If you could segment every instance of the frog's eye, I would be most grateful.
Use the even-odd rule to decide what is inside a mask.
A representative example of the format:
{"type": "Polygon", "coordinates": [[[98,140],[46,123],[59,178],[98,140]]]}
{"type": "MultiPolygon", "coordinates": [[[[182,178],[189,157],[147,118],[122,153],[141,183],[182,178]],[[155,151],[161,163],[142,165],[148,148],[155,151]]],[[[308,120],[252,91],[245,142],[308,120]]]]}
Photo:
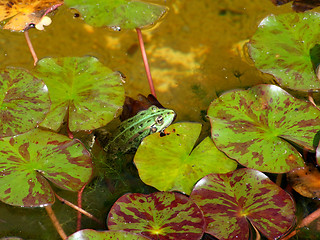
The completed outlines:
{"type": "Polygon", "coordinates": [[[155,120],[156,124],[158,125],[162,125],[163,123],[163,117],[161,115],[157,116],[157,118],[155,120]]]}
{"type": "Polygon", "coordinates": [[[157,112],[158,108],[155,106],[153,105],[150,107],[152,112],[157,112]]]}

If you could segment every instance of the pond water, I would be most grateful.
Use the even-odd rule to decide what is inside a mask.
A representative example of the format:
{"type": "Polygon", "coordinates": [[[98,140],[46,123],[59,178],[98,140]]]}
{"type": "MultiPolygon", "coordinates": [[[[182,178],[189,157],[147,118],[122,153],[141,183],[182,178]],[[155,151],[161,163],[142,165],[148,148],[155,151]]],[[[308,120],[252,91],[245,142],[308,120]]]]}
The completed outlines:
{"type": "MultiPolygon", "coordinates": [[[[147,54],[159,101],[166,107],[174,109],[177,113],[177,121],[194,121],[205,123],[205,114],[210,103],[220,94],[225,91],[237,88],[247,88],[259,83],[268,82],[268,78],[264,76],[248,62],[242,51],[242,44],[253,35],[260,21],[269,14],[277,14],[291,11],[290,4],[279,7],[275,7],[270,1],[250,0],[167,0],[155,0],[151,2],[167,5],[171,9],[160,25],[154,29],[143,31],[147,54]]],[[[62,7],[52,17],[53,23],[42,32],[34,29],[30,30],[30,36],[39,59],[46,57],[80,56],[89,55],[94,56],[114,71],[119,71],[127,77],[125,87],[127,95],[135,98],[137,94],[141,93],[145,95],[149,94],[149,90],[136,34],[132,31],[113,32],[103,28],[94,28],[87,25],[79,18],[74,18],[75,11],[62,7]]],[[[58,235],[49,220],[44,209],[24,209],[16,208],[0,203],[0,237],[9,234],[18,236],[28,239],[59,239],[58,235]]],[[[0,34],[0,60],[2,67],[11,66],[16,66],[33,69],[33,61],[22,33],[13,33],[2,30],[0,34]]],[[[87,195],[91,198],[85,201],[87,209],[102,219],[111,205],[123,192],[119,191],[114,194],[101,188],[96,195],[87,195]],[[103,197],[108,198],[108,202],[100,199],[99,206],[91,207],[89,202],[103,197]],[[105,212],[94,211],[102,208],[105,212]]],[[[52,206],[68,235],[75,230],[76,220],[76,213],[68,207],[57,202],[52,206]]],[[[75,202],[75,195],[57,190],[60,195],[71,201],[75,202]]],[[[84,226],[89,227],[97,227],[89,221],[84,220],[84,226]]]]}

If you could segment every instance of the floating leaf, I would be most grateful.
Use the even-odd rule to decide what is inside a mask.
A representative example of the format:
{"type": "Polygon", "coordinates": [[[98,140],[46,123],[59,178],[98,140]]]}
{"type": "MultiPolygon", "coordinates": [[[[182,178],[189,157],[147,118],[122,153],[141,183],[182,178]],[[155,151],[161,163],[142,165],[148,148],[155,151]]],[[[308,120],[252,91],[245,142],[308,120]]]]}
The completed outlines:
{"type": "Polygon", "coordinates": [[[265,175],[257,170],[249,169],[240,169],[233,172],[225,174],[210,174],[199,181],[194,188],[190,196],[203,212],[207,226],[206,227],[206,232],[211,234],[220,239],[248,239],[249,235],[249,225],[248,221],[269,239],[277,239],[288,231],[294,223],[295,217],[295,212],[294,203],[289,194],[276,185],[265,175]]]}
{"type": "Polygon", "coordinates": [[[52,182],[59,187],[67,190],[78,191],[90,178],[92,171],[91,160],[89,154],[82,144],[76,140],[71,140],[66,136],[43,130],[36,129],[14,137],[8,137],[0,139],[0,200],[11,205],[29,207],[37,207],[52,204],[54,201],[54,194],[47,180],[52,182]]]}
{"type": "Polygon", "coordinates": [[[313,140],[316,134],[320,129],[320,111],[307,102],[297,99],[293,97],[279,87],[272,85],[258,85],[246,91],[242,90],[233,91],[222,95],[211,103],[208,112],[212,127],[212,137],[217,147],[229,156],[245,166],[267,172],[282,173],[304,165],[303,159],[299,153],[288,141],[295,143],[308,149],[314,150],[313,144],[313,140]]]}
{"type": "Polygon", "coordinates": [[[36,67],[36,75],[44,80],[48,87],[52,103],[51,109],[41,126],[57,131],[61,125],[66,114],[68,114],[69,120],[69,127],[71,131],[86,130],[91,130],[105,125],[115,117],[116,113],[121,107],[124,101],[124,89],[122,85],[122,80],[119,73],[113,72],[102,64],[94,57],[68,57],[64,58],[46,58],[39,61],[36,67]]]}
{"type": "Polygon", "coordinates": [[[111,209],[108,216],[108,228],[112,230],[123,230],[142,234],[153,239],[200,239],[203,234],[204,220],[201,212],[197,205],[187,197],[179,193],[171,192],[158,192],[147,195],[136,193],[132,193],[126,194],[118,199],[111,209]]]}
{"type": "Polygon", "coordinates": [[[0,116],[1,120],[0,125],[0,137],[17,135],[35,128],[45,117],[50,107],[50,101],[46,85],[40,80],[36,78],[26,71],[22,69],[15,69],[11,68],[0,71],[0,93],[1,99],[0,116]]]}
{"type": "Polygon", "coordinates": [[[86,240],[90,239],[101,240],[114,240],[112,239],[121,240],[146,240],[151,239],[142,235],[124,231],[97,231],[89,229],[85,229],[77,232],[68,237],[67,240],[86,240]]]}
{"type": "Polygon", "coordinates": [[[105,0],[99,1],[98,5],[95,0],[65,0],[65,4],[71,8],[77,9],[82,15],[85,21],[89,24],[96,27],[107,26],[115,30],[128,29],[142,28],[153,24],[157,21],[166,13],[168,9],[164,6],[137,1],[119,0],[105,0]]]}
{"type": "Polygon", "coordinates": [[[15,31],[22,31],[31,24],[37,25],[41,20],[44,15],[49,11],[54,9],[59,5],[63,4],[63,0],[35,0],[37,1],[31,0],[0,0],[0,22],[8,18],[12,18],[4,25],[3,29],[9,29],[15,31]]]}
{"type": "Polygon", "coordinates": [[[272,74],[280,85],[292,89],[306,91],[320,89],[320,82],[315,73],[316,69],[320,62],[319,56],[320,48],[319,42],[320,32],[320,25],[318,24],[320,20],[320,14],[315,12],[308,12],[298,14],[294,13],[282,14],[277,16],[271,15],[265,18],[260,24],[257,31],[252,38],[248,47],[251,56],[255,63],[255,66],[263,72],[272,74]]]}
{"type": "Polygon", "coordinates": [[[154,134],[145,138],[139,147],[134,158],[134,162],[139,172],[139,175],[142,181],[162,191],[171,190],[177,190],[189,194],[194,184],[200,179],[206,175],[213,172],[218,173],[225,173],[236,169],[237,163],[227,157],[217,149],[210,138],[206,138],[194,149],[193,149],[201,130],[201,124],[197,123],[177,123],[168,127],[165,131],[171,134],[161,138],[159,134],[154,134]]]}

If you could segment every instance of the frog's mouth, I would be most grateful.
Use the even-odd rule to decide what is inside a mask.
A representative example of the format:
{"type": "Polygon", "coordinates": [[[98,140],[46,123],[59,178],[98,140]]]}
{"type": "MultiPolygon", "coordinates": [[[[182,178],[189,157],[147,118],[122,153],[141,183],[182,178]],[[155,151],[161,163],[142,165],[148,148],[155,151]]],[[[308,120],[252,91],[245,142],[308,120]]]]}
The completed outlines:
{"type": "Polygon", "coordinates": [[[169,113],[170,115],[173,114],[174,115],[172,119],[173,120],[167,123],[167,124],[163,126],[163,128],[160,132],[160,136],[165,136],[165,134],[166,136],[165,129],[169,126],[175,121],[177,114],[173,111],[169,113]]]}

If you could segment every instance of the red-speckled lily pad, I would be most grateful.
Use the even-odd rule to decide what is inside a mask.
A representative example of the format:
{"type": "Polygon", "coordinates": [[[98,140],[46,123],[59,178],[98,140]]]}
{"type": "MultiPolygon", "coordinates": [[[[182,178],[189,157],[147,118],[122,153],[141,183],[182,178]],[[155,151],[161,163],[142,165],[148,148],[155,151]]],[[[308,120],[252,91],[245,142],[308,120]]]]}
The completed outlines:
{"type": "Polygon", "coordinates": [[[143,236],[142,235],[124,231],[97,231],[89,229],[84,229],[86,230],[81,230],[73,234],[66,239],[69,240],[86,240],[90,239],[99,240],[149,240],[150,238],[143,236]]]}
{"type": "Polygon", "coordinates": [[[50,107],[50,101],[47,88],[43,81],[39,80],[23,69],[17,69],[11,68],[0,71],[0,96],[1,101],[0,112],[0,137],[13,136],[30,130],[36,127],[45,117],[50,107]]]}
{"type": "Polygon", "coordinates": [[[315,89],[320,89],[320,81],[314,72],[320,63],[319,53],[320,51],[319,39],[320,35],[320,25],[318,24],[320,20],[320,14],[315,12],[306,12],[301,14],[293,13],[288,13],[275,16],[271,15],[262,20],[256,32],[250,41],[248,48],[251,56],[255,63],[255,66],[263,72],[272,74],[280,85],[292,89],[304,91],[309,91],[315,89]]]}
{"type": "Polygon", "coordinates": [[[199,136],[201,129],[201,124],[197,123],[177,123],[170,126],[166,129],[166,133],[171,133],[166,136],[161,138],[159,134],[151,135],[144,139],[142,143],[139,147],[134,158],[134,162],[139,172],[139,175],[142,181],[162,191],[173,190],[177,190],[189,194],[197,181],[203,177],[210,173],[226,173],[235,170],[237,166],[236,162],[225,156],[222,152],[217,149],[212,141],[209,137],[205,139],[195,148],[193,148],[199,136]]]}
{"type": "Polygon", "coordinates": [[[111,209],[108,216],[108,228],[111,230],[121,230],[139,233],[156,240],[175,239],[185,240],[190,239],[196,240],[202,238],[204,227],[204,221],[202,213],[197,205],[187,197],[179,193],[171,192],[158,192],[148,195],[136,193],[130,193],[123,196],[118,199],[111,209]]]}
{"type": "Polygon", "coordinates": [[[98,5],[95,1],[81,0],[64,0],[65,4],[71,8],[77,9],[82,15],[85,21],[89,24],[96,27],[107,26],[115,30],[119,31],[122,29],[132,29],[145,27],[154,24],[158,20],[166,13],[168,9],[164,6],[157,5],[144,2],[140,1],[122,0],[100,0],[98,5]]]}
{"type": "Polygon", "coordinates": [[[105,125],[114,118],[117,112],[121,107],[124,101],[124,89],[121,77],[119,73],[113,72],[102,64],[94,57],[68,57],[64,58],[46,58],[39,61],[36,67],[36,75],[44,80],[48,87],[52,103],[51,109],[41,126],[57,131],[61,125],[66,114],[69,116],[69,127],[71,131],[86,130],[91,130],[105,125]]]}
{"type": "Polygon", "coordinates": [[[294,223],[295,219],[295,210],[294,203],[289,194],[276,185],[265,175],[257,170],[249,169],[240,169],[233,172],[225,174],[211,174],[201,179],[194,188],[190,196],[203,212],[207,226],[205,231],[220,239],[239,239],[244,240],[249,238],[249,225],[248,221],[253,225],[264,235],[269,239],[277,239],[288,231],[294,223]]]}
{"type": "Polygon", "coordinates": [[[71,140],[66,136],[43,130],[36,129],[29,132],[13,137],[8,137],[0,139],[0,200],[11,205],[29,207],[38,207],[53,204],[54,200],[54,193],[49,184],[48,180],[59,187],[67,190],[76,191],[80,189],[90,178],[92,171],[92,164],[89,154],[82,144],[76,140],[71,140]]]}
{"type": "Polygon", "coordinates": [[[237,90],[224,94],[212,102],[209,108],[208,113],[212,127],[212,137],[217,147],[224,152],[230,157],[235,159],[240,163],[245,166],[266,172],[283,173],[304,165],[304,162],[299,153],[287,140],[301,146],[314,151],[313,142],[316,134],[320,129],[320,112],[309,103],[295,98],[279,87],[274,85],[259,85],[247,90],[237,90]]]}

